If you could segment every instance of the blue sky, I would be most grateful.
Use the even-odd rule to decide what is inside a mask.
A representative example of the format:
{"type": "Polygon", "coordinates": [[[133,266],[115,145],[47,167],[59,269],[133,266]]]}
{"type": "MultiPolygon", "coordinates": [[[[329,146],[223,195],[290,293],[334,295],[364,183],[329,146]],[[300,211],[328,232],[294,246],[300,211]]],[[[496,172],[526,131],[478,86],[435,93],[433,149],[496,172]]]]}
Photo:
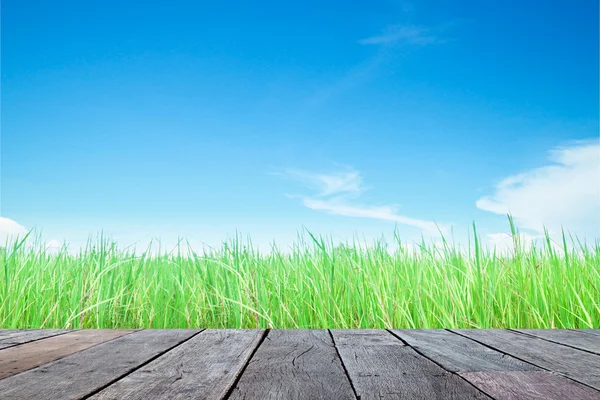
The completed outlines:
{"type": "Polygon", "coordinates": [[[434,222],[465,238],[473,220],[482,235],[492,242],[509,229],[505,213],[510,208],[523,234],[532,239],[540,235],[542,223],[555,233],[562,226],[586,240],[600,239],[600,195],[598,1],[555,1],[540,7],[538,2],[487,1],[483,2],[404,1],[332,2],[237,2],[45,1],[9,0],[2,3],[2,154],[1,233],[9,235],[36,227],[49,239],[79,244],[102,229],[124,244],[158,235],[168,244],[183,236],[215,245],[238,231],[250,235],[259,248],[274,240],[285,247],[304,226],[314,232],[341,238],[390,236],[395,226],[404,241],[437,236],[434,222]]]}

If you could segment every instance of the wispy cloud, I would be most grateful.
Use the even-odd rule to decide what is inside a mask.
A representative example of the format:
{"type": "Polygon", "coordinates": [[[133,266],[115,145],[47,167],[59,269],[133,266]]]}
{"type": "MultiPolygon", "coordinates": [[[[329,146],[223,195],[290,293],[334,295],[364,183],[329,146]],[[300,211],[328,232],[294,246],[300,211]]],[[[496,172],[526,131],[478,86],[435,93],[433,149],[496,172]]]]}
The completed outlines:
{"type": "Polygon", "coordinates": [[[381,48],[374,56],[357,65],[346,72],[346,74],[339,79],[319,89],[309,98],[308,103],[311,106],[318,106],[330,99],[335,97],[348,90],[364,84],[368,82],[378,74],[380,69],[388,63],[391,56],[385,48],[381,48]]]}
{"type": "MultiPolygon", "coordinates": [[[[321,200],[312,198],[304,198],[303,203],[305,206],[314,210],[326,212],[330,214],[353,217],[369,218],[394,222],[415,227],[422,230],[426,233],[432,235],[438,235],[439,231],[434,222],[416,219],[397,214],[397,208],[390,206],[377,206],[351,205],[340,199],[321,200]]],[[[448,230],[445,225],[439,226],[443,233],[448,230]]]]}
{"type": "MultiPolygon", "coordinates": [[[[443,34],[446,30],[457,25],[457,20],[432,28],[410,25],[391,25],[384,29],[381,34],[363,39],[357,42],[362,45],[374,45],[378,48],[374,55],[349,70],[341,78],[318,90],[309,99],[308,103],[312,106],[319,105],[331,98],[351,88],[364,84],[372,79],[393,60],[397,60],[398,54],[397,47],[402,45],[417,46],[446,43],[454,40],[443,34]]],[[[405,8],[412,11],[412,6],[408,3],[405,8]]]]}
{"type": "Polygon", "coordinates": [[[410,25],[391,25],[384,29],[384,31],[379,35],[359,40],[358,43],[365,45],[380,45],[401,44],[424,45],[435,43],[440,43],[446,41],[446,39],[441,38],[431,32],[433,31],[427,28],[410,25]]]}
{"type": "Polygon", "coordinates": [[[363,179],[360,173],[354,169],[348,168],[344,170],[328,173],[317,173],[295,170],[288,170],[283,175],[302,182],[317,192],[310,196],[296,195],[286,195],[291,198],[300,198],[305,207],[330,214],[350,217],[367,218],[388,221],[406,225],[421,229],[425,234],[437,236],[440,231],[444,234],[448,233],[450,227],[445,224],[439,224],[429,221],[407,217],[397,213],[397,206],[389,205],[377,206],[360,204],[355,201],[367,188],[363,186],[363,179]]]}
{"type": "Polygon", "coordinates": [[[351,169],[330,174],[324,173],[312,173],[300,170],[290,169],[285,172],[285,175],[296,180],[301,181],[307,185],[318,191],[316,196],[326,196],[342,194],[346,196],[360,195],[365,189],[362,184],[363,179],[359,172],[351,169]]]}
{"type": "Polygon", "coordinates": [[[507,177],[496,185],[495,192],[491,195],[480,198],[476,203],[477,208],[499,214],[505,214],[510,212],[521,227],[542,233],[544,225],[551,235],[560,233],[562,227],[573,234],[589,237],[600,237],[600,142],[596,140],[576,143],[568,147],[559,147],[550,152],[550,159],[557,165],[549,165],[523,172],[507,177]]]}
{"type": "Polygon", "coordinates": [[[415,12],[414,6],[412,3],[412,2],[405,1],[401,1],[400,3],[400,7],[404,13],[409,14],[411,14],[415,12]]]}

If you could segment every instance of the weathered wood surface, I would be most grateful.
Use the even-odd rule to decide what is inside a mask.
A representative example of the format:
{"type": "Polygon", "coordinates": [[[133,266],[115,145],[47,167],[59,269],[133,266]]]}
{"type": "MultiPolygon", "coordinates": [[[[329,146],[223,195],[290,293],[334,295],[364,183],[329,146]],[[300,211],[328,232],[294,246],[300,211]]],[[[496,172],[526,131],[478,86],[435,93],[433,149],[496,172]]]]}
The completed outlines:
{"type": "Polygon", "coordinates": [[[533,365],[489,348],[470,339],[445,330],[391,330],[391,332],[427,357],[441,365],[445,369],[452,372],[485,371],[541,371],[543,370],[533,365]]]}
{"type": "Polygon", "coordinates": [[[556,330],[296,330],[198,330],[94,330],[64,331],[54,330],[30,331],[0,330],[0,342],[14,343],[0,351],[0,400],[94,399],[247,399],[413,399],[600,400],[600,355],[596,354],[600,331],[556,330]]]}
{"type": "Polygon", "coordinates": [[[578,329],[574,331],[576,331],[581,332],[598,336],[600,336],[600,329],[578,329]]]}
{"type": "Polygon", "coordinates": [[[63,358],[35,369],[16,375],[0,381],[0,398],[4,400],[23,399],[78,399],[90,394],[115,381],[125,376],[140,366],[199,332],[191,330],[147,330],[125,335],[63,358]]]}
{"type": "Polygon", "coordinates": [[[506,330],[472,329],[450,330],[480,342],[497,350],[508,354],[542,368],[548,370],[562,374],[572,379],[600,390],[600,356],[587,352],[547,341],[543,339],[506,330]]]}
{"type": "Polygon", "coordinates": [[[230,389],[262,339],[265,331],[257,330],[207,330],[187,341],[168,353],[128,375],[91,398],[95,400],[122,399],[189,399],[191,394],[201,394],[202,399],[222,399],[230,389]]]}
{"type": "Polygon", "coordinates": [[[28,370],[98,344],[133,332],[132,330],[82,330],[80,331],[75,331],[62,335],[55,336],[7,348],[0,350],[0,379],[28,370]]]}
{"type": "Polygon", "coordinates": [[[57,335],[62,333],[66,333],[70,332],[69,330],[59,329],[34,329],[28,330],[8,329],[0,330],[0,343],[21,344],[26,342],[57,335]]]}
{"type": "Polygon", "coordinates": [[[586,386],[582,385],[562,376],[549,372],[538,372],[511,371],[507,372],[469,372],[461,373],[462,376],[494,398],[500,400],[541,400],[556,399],[581,400],[600,399],[600,392],[586,386]]]}
{"type": "Polygon", "coordinates": [[[537,337],[556,343],[582,350],[591,352],[600,355],[600,336],[596,335],[587,335],[582,332],[563,329],[550,330],[534,329],[519,329],[515,331],[537,337]]]}
{"type": "Polygon", "coordinates": [[[491,399],[455,374],[445,370],[433,362],[419,355],[413,348],[406,346],[385,330],[371,331],[356,331],[332,330],[332,335],[348,374],[360,399],[394,399],[398,398],[415,399],[491,399]]]}
{"type": "Polygon", "coordinates": [[[325,400],[348,399],[356,398],[332,341],[329,332],[325,330],[271,330],[249,363],[236,387],[231,394],[230,399],[321,399],[325,400]]]}
{"type": "Polygon", "coordinates": [[[0,349],[10,347],[21,344],[63,334],[70,332],[69,330],[59,329],[33,330],[18,330],[0,330],[0,349]]]}

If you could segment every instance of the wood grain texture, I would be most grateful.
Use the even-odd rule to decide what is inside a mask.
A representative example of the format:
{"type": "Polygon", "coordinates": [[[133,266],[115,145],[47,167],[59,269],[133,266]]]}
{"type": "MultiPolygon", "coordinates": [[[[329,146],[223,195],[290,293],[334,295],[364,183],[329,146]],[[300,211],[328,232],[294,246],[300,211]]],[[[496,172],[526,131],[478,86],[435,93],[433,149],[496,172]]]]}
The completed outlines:
{"type": "Polygon", "coordinates": [[[152,399],[220,399],[225,396],[263,337],[264,330],[207,330],[113,384],[90,398],[94,400],[123,399],[133,400],[152,399]]]}
{"type": "Polygon", "coordinates": [[[554,372],[563,374],[579,382],[584,383],[600,390],[600,356],[579,350],[553,343],[537,338],[505,330],[475,329],[466,329],[456,330],[452,329],[452,331],[481,342],[498,350],[554,372]]]}
{"type": "Polygon", "coordinates": [[[540,368],[491,349],[472,340],[448,331],[436,329],[437,330],[390,330],[392,332],[424,355],[438,363],[448,371],[456,372],[477,371],[543,371],[540,368]]]}
{"type": "Polygon", "coordinates": [[[600,336],[586,334],[582,332],[565,329],[517,329],[516,331],[557,343],[584,350],[600,355],[600,336]]]}
{"type": "Polygon", "coordinates": [[[145,330],[126,335],[79,352],[32,370],[0,380],[0,391],[2,400],[42,400],[77,399],[91,394],[127,374],[144,363],[161,354],[197,333],[197,330],[145,330]]]}
{"type": "Polygon", "coordinates": [[[497,400],[596,400],[600,399],[600,392],[561,376],[550,372],[534,372],[513,371],[509,372],[468,372],[459,374],[497,400]]]}
{"type": "Polygon", "coordinates": [[[575,331],[581,332],[593,335],[600,336],[600,329],[576,329],[575,331]]]}
{"type": "Polygon", "coordinates": [[[375,334],[361,335],[342,330],[332,330],[332,335],[350,379],[360,399],[423,399],[491,399],[455,374],[449,372],[419,354],[386,331],[379,331],[375,334]]]}
{"type": "Polygon", "coordinates": [[[14,329],[0,329],[0,349],[13,346],[13,344],[8,343],[2,343],[2,339],[7,338],[16,333],[17,334],[20,332],[24,332],[24,330],[14,329]]]}
{"type": "Polygon", "coordinates": [[[357,343],[361,343],[361,346],[372,345],[382,345],[405,346],[403,342],[387,332],[387,331],[379,329],[361,329],[343,330],[345,329],[336,330],[332,329],[331,332],[335,342],[335,346],[339,348],[341,346],[351,346],[357,343]]]}
{"type": "Polygon", "coordinates": [[[271,330],[251,360],[233,391],[229,399],[275,399],[279,400],[294,399],[328,400],[345,399],[356,399],[352,388],[343,368],[339,357],[327,330],[271,330]]]}
{"type": "Polygon", "coordinates": [[[4,348],[33,341],[38,340],[71,332],[75,330],[53,329],[45,329],[43,330],[37,329],[35,330],[0,330],[0,348],[4,348]]]}
{"type": "Polygon", "coordinates": [[[80,330],[27,343],[7,348],[0,350],[0,379],[8,377],[53,361],[104,342],[134,332],[131,330],[80,330]]]}
{"type": "Polygon", "coordinates": [[[164,330],[81,330],[55,335],[57,330],[0,330],[0,341],[34,340],[0,350],[0,374],[6,374],[0,381],[0,400],[90,398],[94,400],[119,399],[356,399],[358,394],[361,399],[535,399],[600,400],[600,355],[594,354],[600,336],[597,331],[561,330],[462,330],[272,330],[265,338],[263,330],[164,330]]]}
{"type": "Polygon", "coordinates": [[[32,331],[29,329],[1,329],[0,332],[0,342],[4,341],[3,340],[18,336],[26,333],[32,331]]]}

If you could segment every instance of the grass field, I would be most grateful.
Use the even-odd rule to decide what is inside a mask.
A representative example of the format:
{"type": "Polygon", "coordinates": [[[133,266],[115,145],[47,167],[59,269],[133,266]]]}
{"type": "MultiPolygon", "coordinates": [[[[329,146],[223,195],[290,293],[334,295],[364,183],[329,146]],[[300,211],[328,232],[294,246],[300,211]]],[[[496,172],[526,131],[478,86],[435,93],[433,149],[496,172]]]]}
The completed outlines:
{"type": "MultiPolygon", "coordinates": [[[[308,232],[308,244],[297,245],[293,253],[258,254],[249,246],[233,240],[218,250],[185,256],[180,254],[138,255],[118,249],[115,243],[102,239],[76,255],[64,251],[49,255],[42,246],[26,246],[22,240],[0,250],[0,328],[302,328],[600,328],[600,242],[591,247],[578,243],[577,250],[569,249],[563,232],[564,252],[558,253],[552,248],[548,234],[544,248],[523,250],[517,240],[514,252],[499,255],[481,249],[480,242],[475,230],[471,251],[465,255],[448,245],[438,254],[425,245],[415,255],[400,251],[390,255],[382,245],[367,249],[345,245],[333,246],[308,232]]],[[[512,233],[516,234],[513,222],[509,216],[512,233]]]]}

